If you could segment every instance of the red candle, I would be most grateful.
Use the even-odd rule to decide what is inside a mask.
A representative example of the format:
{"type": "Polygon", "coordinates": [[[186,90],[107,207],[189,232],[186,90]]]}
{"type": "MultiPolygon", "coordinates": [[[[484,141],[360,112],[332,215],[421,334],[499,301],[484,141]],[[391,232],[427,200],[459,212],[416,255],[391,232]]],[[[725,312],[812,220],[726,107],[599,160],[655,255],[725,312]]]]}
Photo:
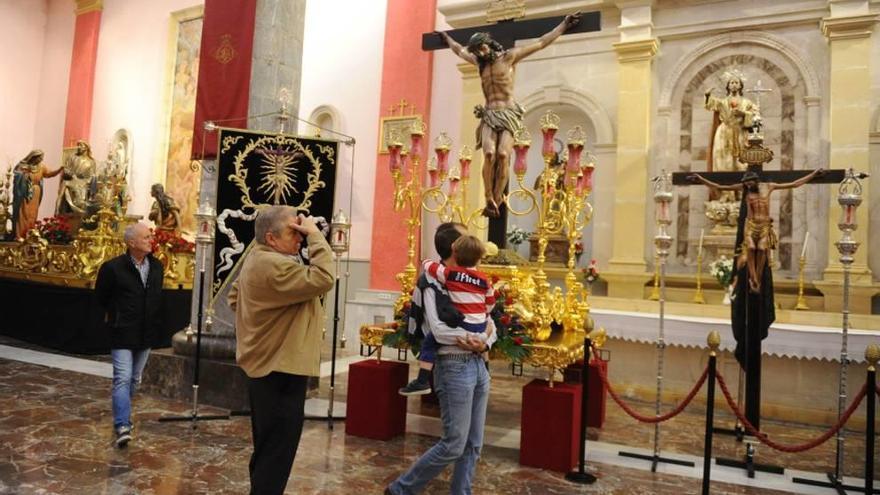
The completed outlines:
{"type": "Polygon", "coordinates": [[[401,145],[397,144],[388,144],[389,156],[389,168],[392,173],[400,170],[400,161],[401,145]]]}
{"type": "Polygon", "coordinates": [[[445,177],[448,172],[448,162],[449,148],[436,148],[435,151],[437,159],[437,164],[440,177],[445,177]]]}
{"type": "Polygon", "coordinates": [[[515,156],[514,167],[514,172],[517,176],[521,176],[525,175],[527,168],[527,163],[526,156],[530,146],[526,143],[519,143],[514,145],[515,156]]]}
{"type": "Polygon", "coordinates": [[[542,154],[546,156],[551,155],[555,152],[554,142],[554,138],[556,133],[558,129],[553,127],[542,128],[543,139],[542,150],[542,154]]]}
{"type": "Polygon", "coordinates": [[[583,145],[575,143],[568,143],[568,157],[567,168],[569,171],[576,172],[580,169],[580,160],[583,149],[583,145]]]}
{"type": "Polygon", "coordinates": [[[410,154],[414,157],[420,156],[422,152],[421,148],[422,146],[422,141],[423,135],[419,133],[412,133],[410,137],[411,137],[411,141],[410,154]]]}
{"type": "Polygon", "coordinates": [[[471,163],[471,158],[464,157],[459,160],[461,172],[461,178],[466,179],[470,179],[470,172],[469,168],[471,163]]]}

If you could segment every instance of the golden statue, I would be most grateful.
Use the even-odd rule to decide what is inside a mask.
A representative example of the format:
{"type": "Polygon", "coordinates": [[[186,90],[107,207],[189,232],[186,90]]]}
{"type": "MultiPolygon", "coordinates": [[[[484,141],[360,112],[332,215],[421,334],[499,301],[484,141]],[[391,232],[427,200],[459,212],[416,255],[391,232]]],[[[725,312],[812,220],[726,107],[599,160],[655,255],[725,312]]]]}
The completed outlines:
{"type": "Polygon", "coordinates": [[[43,190],[43,179],[53,177],[61,173],[63,167],[50,171],[43,163],[44,153],[40,150],[33,150],[14,167],[13,200],[13,231],[16,239],[25,238],[28,231],[33,228],[36,223],[43,190]]]}
{"type": "MultiPolygon", "coordinates": [[[[744,79],[741,73],[735,70],[731,70],[724,73],[726,96],[721,98],[715,97],[711,94],[714,88],[709,88],[705,93],[705,101],[704,105],[707,110],[714,112],[713,128],[707,160],[707,170],[721,172],[745,171],[746,165],[740,158],[741,153],[748,145],[747,138],[750,129],[761,122],[760,110],[756,104],[743,96],[744,79]]],[[[721,193],[721,201],[735,201],[735,196],[730,190],[721,193]]]]}
{"type": "Polygon", "coordinates": [[[148,218],[155,223],[157,229],[171,231],[178,231],[181,224],[179,214],[179,208],[172,197],[165,193],[163,184],[157,183],[151,187],[151,196],[155,199],[148,218]]]}
{"type": "Polygon", "coordinates": [[[93,180],[96,174],[96,162],[92,156],[90,146],[84,140],[78,140],[76,152],[68,157],[64,164],[64,170],[55,209],[56,214],[82,217],[85,213],[91,199],[92,191],[91,191],[93,180]]]}

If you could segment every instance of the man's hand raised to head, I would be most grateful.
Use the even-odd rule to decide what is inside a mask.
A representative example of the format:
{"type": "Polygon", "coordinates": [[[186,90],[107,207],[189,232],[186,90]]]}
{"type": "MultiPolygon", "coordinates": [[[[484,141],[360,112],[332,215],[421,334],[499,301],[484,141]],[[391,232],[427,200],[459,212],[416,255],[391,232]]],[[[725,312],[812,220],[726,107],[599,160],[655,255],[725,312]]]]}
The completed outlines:
{"type": "Polygon", "coordinates": [[[315,219],[311,216],[307,217],[300,213],[292,222],[290,226],[295,230],[306,236],[312,233],[320,232],[317,226],[315,219]]]}

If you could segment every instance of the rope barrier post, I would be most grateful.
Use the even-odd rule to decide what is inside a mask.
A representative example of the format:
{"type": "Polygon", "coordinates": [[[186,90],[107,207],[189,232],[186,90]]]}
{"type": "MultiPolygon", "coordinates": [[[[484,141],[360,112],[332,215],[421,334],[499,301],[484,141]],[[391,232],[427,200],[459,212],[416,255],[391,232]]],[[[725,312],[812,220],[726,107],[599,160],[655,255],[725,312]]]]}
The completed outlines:
{"type": "Polygon", "coordinates": [[[873,493],[874,469],[874,455],[876,407],[877,398],[874,397],[877,393],[876,370],[878,361],[880,361],[880,346],[872,344],[867,347],[865,353],[865,357],[869,364],[867,374],[867,405],[866,422],[867,420],[865,442],[866,447],[865,460],[865,489],[864,493],[869,495],[873,493]]]}
{"type": "Polygon", "coordinates": [[[710,348],[708,371],[706,418],[704,442],[704,456],[703,469],[702,494],[709,495],[710,491],[710,479],[714,422],[714,409],[717,354],[721,342],[720,334],[716,331],[711,331],[707,339],[707,342],[710,348]]]}
{"type": "Polygon", "coordinates": [[[578,470],[567,473],[564,477],[569,481],[580,484],[593,484],[597,479],[595,476],[585,471],[585,464],[587,423],[588,413],[587,407],[588,403],[588,373],[592,348],[592,343],[589,335],[584,338],[584,356],[581,377],[582,383],[581,406],[580,441],[579,446],[579,461],[578,470]]]}

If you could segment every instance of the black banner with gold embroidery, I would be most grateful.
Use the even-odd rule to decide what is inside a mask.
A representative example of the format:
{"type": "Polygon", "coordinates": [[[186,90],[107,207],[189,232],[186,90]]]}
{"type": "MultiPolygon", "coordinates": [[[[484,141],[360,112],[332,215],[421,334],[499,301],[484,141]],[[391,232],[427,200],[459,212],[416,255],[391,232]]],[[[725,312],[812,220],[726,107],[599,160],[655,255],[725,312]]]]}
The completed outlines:
{"type": "Polygon", "coordinates": [[[216,201],[217,223],[215,235],[212,299],[222,289],[228,276],[236,271],[235,267],[254,237],[254,220],[261,206],[281,204],[295,207],[303,214],[324,218],[328,226],[333,214],[337,165],[338,143],[334,141],[288,135],[270,134],[237,129],[220,129],[219,136],[217,202],[216,201]]]}

